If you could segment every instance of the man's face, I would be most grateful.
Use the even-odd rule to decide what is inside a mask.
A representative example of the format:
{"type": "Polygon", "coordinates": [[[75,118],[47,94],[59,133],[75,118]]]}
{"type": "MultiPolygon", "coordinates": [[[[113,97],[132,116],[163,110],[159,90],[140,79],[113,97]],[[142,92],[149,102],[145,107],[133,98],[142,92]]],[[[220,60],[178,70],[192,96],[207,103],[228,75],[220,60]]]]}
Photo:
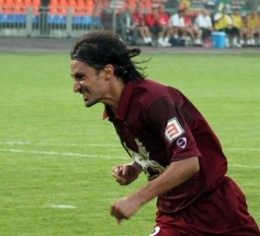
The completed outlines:
{"type": "Polygon", "coordinates": [[[74,81],[73,90],[75,93],[79,93],[83,95],[83,99],[86,107],[90,107],[95,104],[100,102],[104,102],[107,93],[109,88],[109,80],[107,80],[107,76],[105,72],[105,70],[100,70],[102,71],[98,72],[92,67],[82,62],[74,60],[72,60],[70,65],[71,71],[71,75],[74,81]]]}

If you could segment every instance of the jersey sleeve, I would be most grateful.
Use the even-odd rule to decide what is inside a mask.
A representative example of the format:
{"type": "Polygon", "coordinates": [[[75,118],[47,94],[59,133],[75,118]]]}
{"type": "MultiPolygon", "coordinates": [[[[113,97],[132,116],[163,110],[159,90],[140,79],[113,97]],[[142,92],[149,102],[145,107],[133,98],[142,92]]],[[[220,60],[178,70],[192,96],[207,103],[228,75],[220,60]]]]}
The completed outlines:
{"type": "Polygon", "coordinates": [[[198,156],[202,156],[197,146],[191,130],[187,122],[186,114],[185,116],[182,111],[183,103],[182,99],[174,103],[171,97],[161,97],[150,105],[147,111],[146,116],[147,121],[154,131],[160,138],[164,140],[165,148],[167,149],[168,159],[170,162],[191,157],[198,156]]]}

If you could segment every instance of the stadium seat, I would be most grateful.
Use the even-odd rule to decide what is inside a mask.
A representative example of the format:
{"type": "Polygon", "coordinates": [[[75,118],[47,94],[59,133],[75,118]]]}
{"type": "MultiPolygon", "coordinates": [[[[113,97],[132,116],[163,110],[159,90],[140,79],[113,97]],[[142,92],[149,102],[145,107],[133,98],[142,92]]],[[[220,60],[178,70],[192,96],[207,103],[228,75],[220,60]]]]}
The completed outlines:
{"type": "Polygon", "coordinates": [[[87,25],[91,24],[91,17],[87,15],[83,16],[82,17],[82,23],[83,25],[87,25]]]}
{"type": "Polygon", "coordinates": [[[69,3],[68,4],[67,7],[72,9],[72,13],[73,15],[77,15],[76,11],[75,10],[76,6],[77,8],[77,4],[75,0],[71,0],[67,2],[69,3]]]}
{"type": "Polygon", "coordinates": [[[40,7],[41,3],[41,0],[32,0],[32,6],[36,7],[40,7]]]}
{"type": "Polygon", "coordinates": [[[40,20],[40,19],[39,15],[33,15],[32,18],[32,23],[34,24],[38,24],[40,20]]]}
{"type": "Polygon", "coordinates": [[[8,23],[8,15],[6,13],[2,12],[1,14],[0,12],[0,24],[4,24],[8,23]]]}
{"type": "Polygon", "coordinates": [[[76,15],[72,17],[72,24],[74,25],[78,25],[82,24],[82,17],[80,15],[76,15]]]}
{"type": "Polygon", "coordinates": [[[12,24],[18,23],[16,21],[16,14],[12,13],[13,14],[8,14],[7,17],[7,23],[12,24]]]}
{"type": "Polygon", "coordinates": [[[13,5],[14,3],[13,7],[14,13],[19,14],[24,13],[25,10],[24,5],[22,0],[13,0],[13,5]]]}
{"type": "Polygon", "coordinates": [[[48,23],[51,24],[57,24],[55,25],[65,24],[66,22],[66,17],[62,15],[48,15],[48,23]]]}
{"type": "Polygon", "coordinates": [[[93,14],[93,10],[94,6],[95,6],[93,1],[91,0],[86,0],[86,7],[85,5],[86,9],[86,14],[88,15],[92,15],[93,14]]]}
{"type": "Polygon", "coordinates": [[[92,19],[92,23],[97,26],[100,26],[101,25],[101,21],[100,16],[93,16],[92,19]]]}
{"type": "Polygon", "coordinates": [[[4,5],[4,12],[8,15],[13,13],[13,8],[14,4],[12,0],[5,0],[4,3],[3,7],[4,5]]]}
{"type": "Polygon", "coordinates": [[[74,7],[75,13],[76,15],[80,15],[82,16],[86,14],[86,4],[84,0],[77,0],[76,2],[76,6],[74,7]]]}

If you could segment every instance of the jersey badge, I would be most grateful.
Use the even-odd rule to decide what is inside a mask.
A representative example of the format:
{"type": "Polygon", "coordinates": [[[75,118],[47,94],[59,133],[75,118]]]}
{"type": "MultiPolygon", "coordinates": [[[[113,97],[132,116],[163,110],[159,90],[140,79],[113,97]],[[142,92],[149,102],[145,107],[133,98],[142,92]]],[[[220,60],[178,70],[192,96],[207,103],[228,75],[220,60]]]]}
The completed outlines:
{"type": "Polygon", "coordinates": [[[187,138],[186,137],[182,137],[178,139],[177,138],[176,144],[177,146],[183,149],[185,149],[187,142],[187,138]]]}
{"type": "Polygon", "coordinates": [[[178,121],[176,117],[175,117],[171,119],[170,119],[167,124],[165,130],[165,136],[168,141],[171,142],[178,138],[179,137],[184,133],[184,130],[178,121]]]}

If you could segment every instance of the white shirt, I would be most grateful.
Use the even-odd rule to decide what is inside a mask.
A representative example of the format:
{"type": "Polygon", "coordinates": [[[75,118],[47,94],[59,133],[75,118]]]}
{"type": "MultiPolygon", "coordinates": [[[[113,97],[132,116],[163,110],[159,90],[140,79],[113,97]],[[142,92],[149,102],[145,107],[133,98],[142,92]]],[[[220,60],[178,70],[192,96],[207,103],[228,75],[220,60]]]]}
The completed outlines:
{"type": "Polygon", "coordinates": [[[184,18],[179,16],[179,14],[175,13],[177,14],[172,15],[169,19],[169,21],[168,25],[171,27],[175,26],[176,27],[183,27],[185,26],[184,19],[184,18]]]}
{"type": "Polygon", "coordinates": [[[194,22],[194,27],[199,28],[211,28],[212,26],[212,21],[210,17],[211,16],[199,14],[196,18],[194,22]]]}

